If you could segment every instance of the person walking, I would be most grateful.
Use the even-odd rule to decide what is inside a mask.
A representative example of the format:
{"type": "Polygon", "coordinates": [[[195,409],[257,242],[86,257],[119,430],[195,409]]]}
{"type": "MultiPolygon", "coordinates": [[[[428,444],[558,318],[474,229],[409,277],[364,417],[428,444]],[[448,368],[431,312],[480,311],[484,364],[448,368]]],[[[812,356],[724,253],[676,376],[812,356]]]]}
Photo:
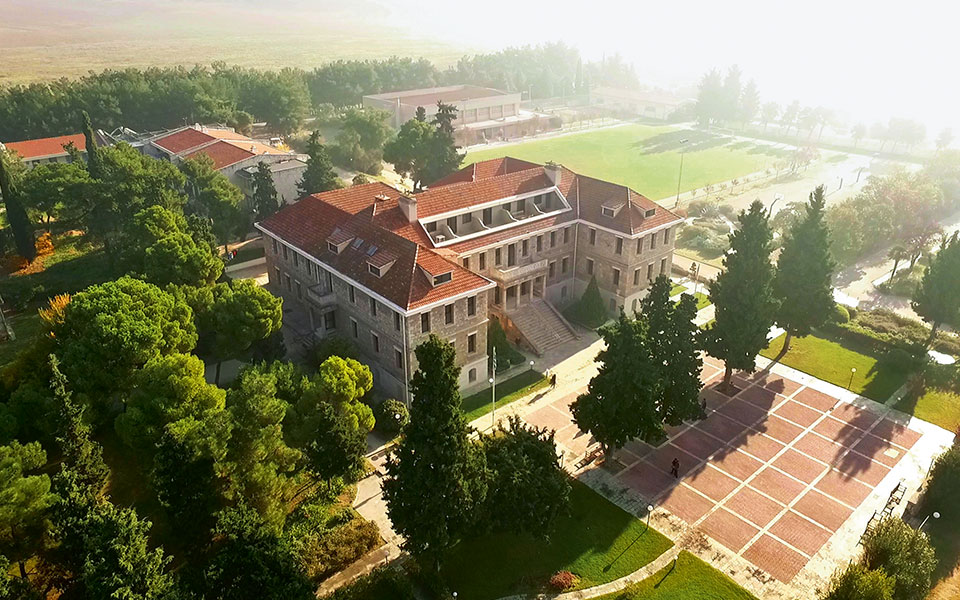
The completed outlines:
{"type": "Polygon", "coordinates": [[[680,463],[678,458],[674,458],[671,465],[671,469],[670,474],[674,476],[675,478],[679,478],[679,473],[680,463]]]}
{"type": "Polygon", "coordinates": [[[555,389],[557,381],[557,378],[556,373],[554,373],[550,375],[551,389],[555,389]]]}

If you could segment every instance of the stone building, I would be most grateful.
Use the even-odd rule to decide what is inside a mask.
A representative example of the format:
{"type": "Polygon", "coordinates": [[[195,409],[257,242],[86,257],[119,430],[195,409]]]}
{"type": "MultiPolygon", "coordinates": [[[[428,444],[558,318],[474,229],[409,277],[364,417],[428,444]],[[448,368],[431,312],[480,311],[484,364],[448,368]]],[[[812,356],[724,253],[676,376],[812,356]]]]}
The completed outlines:
{"type": "Polygon", "coordinates": [[[580,175],[556,164],[540,165],[507,157],[471,165],[437,182],[419,194],[409,195],[379,182],[308,196],[256,225],[264,234],[271,287],[304,314],[313,336],[340,335],[354,340],[375,368],[380,387],[400,398],[406,396],[406,383],[416,367],[413,349],[432,331],[455,342],[463,389],[482,386],[487,377],[486,334],[489,318],[500,320],[511,339],[540,355],[576,336],[558,309],[580,297],[594,276],[612,315],[620,306],[634,311],[653,277],[670,271],[675,232],[681,218],[626,187],[580,175]]]}

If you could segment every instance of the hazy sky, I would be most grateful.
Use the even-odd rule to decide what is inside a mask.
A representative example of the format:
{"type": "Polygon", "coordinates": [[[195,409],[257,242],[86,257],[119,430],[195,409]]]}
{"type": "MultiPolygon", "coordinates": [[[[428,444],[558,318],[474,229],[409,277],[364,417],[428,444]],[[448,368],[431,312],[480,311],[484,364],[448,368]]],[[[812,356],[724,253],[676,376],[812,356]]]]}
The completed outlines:
{"type": "Polygon", "coordinates": [[[942,124],[951,124],[960,132],[960,80],[957,73],[957,33],[960,4],[943,0],[888,1],[810,0],[789,3],[767,0],[614,1],[610,0],[533,2],[528,0],[485,0],[478,2],[426,2],[422,0],[380,0],[392,23],[457,42],[491,48],[561,39],[578,47],[585,57],[596,58],[618,52],[635,64],[640,77],[653,83],[680,84],[695,81],[705,69],[738,63],[748,77],[756,78],[765,99],[821,104],[857,115],[854,120],[886,119],[892,115],[916,118],[928,123],[931,138],[942,124]]]}

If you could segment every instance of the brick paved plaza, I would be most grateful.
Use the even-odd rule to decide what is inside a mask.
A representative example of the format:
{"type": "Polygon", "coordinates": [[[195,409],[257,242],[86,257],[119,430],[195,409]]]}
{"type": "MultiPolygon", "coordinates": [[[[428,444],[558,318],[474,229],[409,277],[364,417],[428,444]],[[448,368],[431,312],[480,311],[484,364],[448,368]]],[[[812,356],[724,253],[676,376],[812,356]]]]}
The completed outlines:
{"type": "MultiPolygon", "coordinates": [[[[924,435],[886,416],[884,407],[867,402],[861,407],[849,402],[850,393],[819,391],[810,386],[833,389],[806,376],[789,377],[762,371],[749,378],[734,377],[738,391],[731,398],[713,389],[722,377],[721,364],[707,357],[702,374],[708,417],[699,422],[668,429],[668,439],[658,447],[632,440],[616,456],[619,465],[607,466],[621,483],[647,501],[672,514],[779,581],[788,584],[869,497],[880,505],[866,510],[877,510],[899,481],[901,472],[888,476],[924,435]],[[670,474],[672,460],[680,460],[679,479],[670,474]]],[[[570,393],[524,415],[529,423],[554,429],[569,463],[595,444],[572,423],[569,406],[578,393],[570,393]]]]}

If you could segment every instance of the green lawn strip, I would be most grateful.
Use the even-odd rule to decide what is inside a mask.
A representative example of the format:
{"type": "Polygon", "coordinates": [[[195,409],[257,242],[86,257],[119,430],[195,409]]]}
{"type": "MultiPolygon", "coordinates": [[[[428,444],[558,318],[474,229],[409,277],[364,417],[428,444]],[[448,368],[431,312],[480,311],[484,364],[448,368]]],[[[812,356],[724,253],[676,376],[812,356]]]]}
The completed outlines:
{"type": "Polygon", "coordinates": [[[937,425],[949,431],[958,431],[960,427],[960,394],[941,389],[928,389],[919,399],[915,400],[906,397],[900,400],[895,408],[923,420],[937,425]]]}
{"type": "Polygon", "coordinates": [[[671,297],[675,296],[682,293],[686,293],[687,289],[685,285],[678,283],[674,283],[671,289],[670,294],[671,297]]]}
{"type": "Polygon", "coordinates": [[[729,180],[769,168],[783,150],[762,143],[746,142],[730,143],[728,138],[701,131],[665,126],[632,124],[618,127],[573,134],[471,152],[465,157],[467,163],[508,156],[540,163],[554,160],[581,174],[625,185],[657,201],[676,193],[680,159],[679,148],[685,148],[681,191],[686,191],[729,180]],[[684,138],[688,143],[679,145],[684,138]]]}
{"type": "MultiPolygon", "coordinates": [[[[524,396],[547,386],[550,382],[540,372],[530,369],[503,381],[497,381],[496,390],[497,401],[495,405],[499,408],[524,396]]],[[[462,399],[462,408],[468,422],[487,414],[492,410],[491,392],[489,388],[462,399]]]]}
{"type": "Polygon", "coordinates": [[[705,255],[691,248],[677,247],[675,250],[675,254],[722,270],[724,268],[723,263],[723,255],[705,255]]]}
{"type": "Polygon", "coordinates": [[[113,276],[105,252],[98,246],[88,244],[83,236],[56,236],[53,241],[54,245],[54,254],[37,259],[43,261],[43,270],[36,273],[0,277],[0,291],[6,303],[17,303],[27,294],[31,294],[36,302],[42,303],[49,297],[62,293],[74,293],[83,289],[92,284],[106,281],[113,276]]]}
{"type": "Polygon", "coordinates": [[[449,552],[442,567],[443,575],[450,589],[457,592],[461,600],[490,600],[514,593],[539,591],[556,571],[567,570],[580,576],[579,588],[586,588],[618,579],[649,563],[672,546],[672,542],[637,518],[624,511],[578,481],[572,481],[570,513],[558,518],[548,540],[530,536],[506,533],[489,534],[460,543],[449,552]]]}
{"type": "Polygon", "coordinates": [[[755,596],[744,589],[723,573],[686,551],[682,551],[675,562],[670,564],[648,578],[621,591],[597,598],[598,600],[755,600],[755,596]]]}
{"type": "Polygon", "coordinates": [[[249,244],[237,250],[237,256],[230,261],[232,264],[237,264],[261,258],[265,256],[265,252],[262,244],[257,243],[255,244],[249,244]]]}
{"type": "MultiPolygon", "coordinates": [[[[839,386],[849,389],[856,393],[881,402],[885,401],[906,381],[907,373],[879,362],[879,356],[867,347],[859,347],[851,341],[844,341],[843,345],[832,340],[811,335],[803,338],[793,338],[788,353],[779,361],[783,364],[839,386]],[[851,368],[856,369],[851,381],[851,368]]],[[[785,333],[771,342],[769,346],[760,353],[763,357],[773,359],[778,355],[783,345],[785,333]]]]}

